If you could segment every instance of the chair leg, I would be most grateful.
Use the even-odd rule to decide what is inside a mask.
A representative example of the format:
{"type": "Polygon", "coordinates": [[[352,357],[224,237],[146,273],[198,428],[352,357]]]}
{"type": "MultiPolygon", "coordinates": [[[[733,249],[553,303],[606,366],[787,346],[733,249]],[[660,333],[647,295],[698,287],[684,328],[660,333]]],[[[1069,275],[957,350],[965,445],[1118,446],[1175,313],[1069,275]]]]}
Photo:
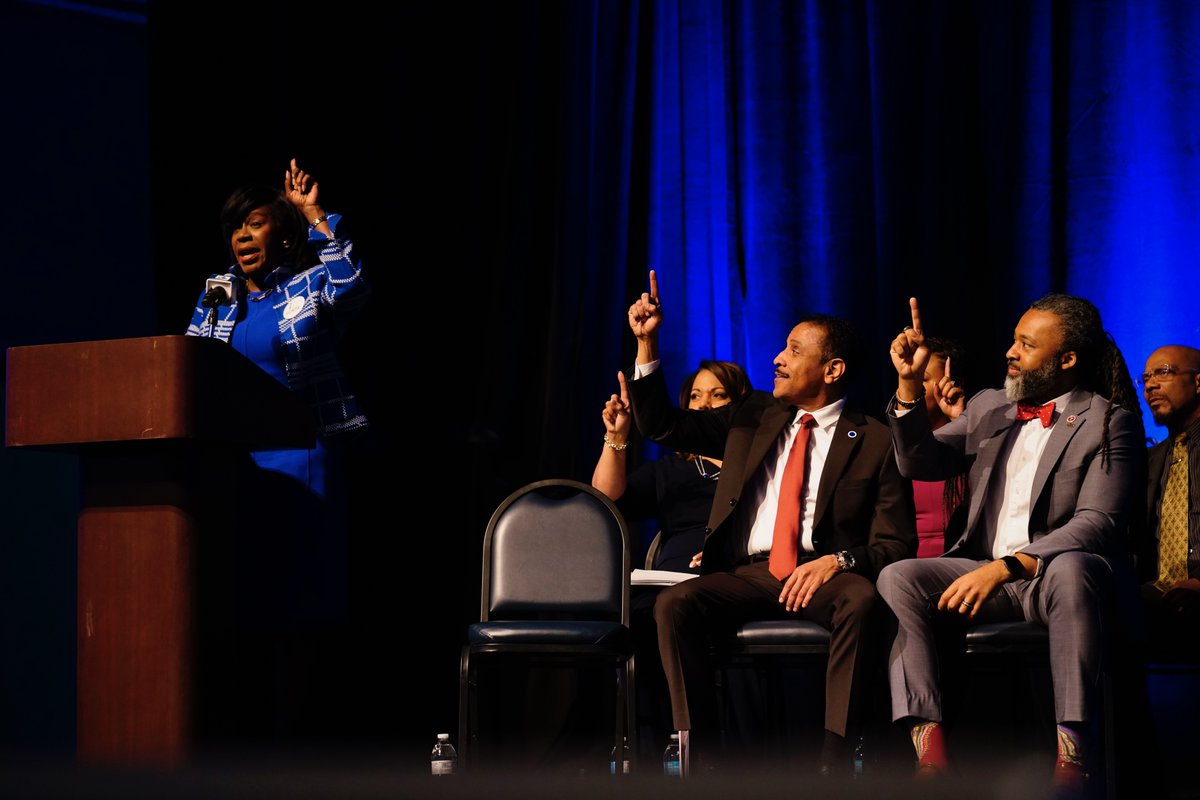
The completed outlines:
{"type": "Polygon", "coordinates": [[[634,655],[631,653],[625,663],[625,726],[627,743],[630,749],[631,767],[637,769],[639,741],[637,723],[636,665],[634,655]]]}
{"type": "Polygon", "coordinates": [[[1117,789],[1117,768],[1115,744],[1115,724],[1113,682],[1111,672],[1105,668],[1101,675],[1101,732],[1104,763],[1105,781],[1105,795],[1108,800],[1115,800],[1117,789]]]}
{"type": "Polygon", "coordinates": [[[690,773],[690,730],[679,730],[679,736],[680,758],[680,777],[688,777],[690,773]]]}
{"type": "Polygon", "coordinates": [[[460,768],[466,771],[469,767],[469,763],[472,756],[471,739],[473,733],[470,723],[471,706],[473,698],[472,684],[474,683],[470,663],[470,645],[462,647],[460,662],[459,700],[458,747],[460,768]]]}
{"type": "Polygon", "coordinates": [[[621,760],[620,756],[623,744],[626,742],[625,733],[625,694],[627,690],[625,667],[623,663],[617,663],[615,671],[616,686],[615,703],[615,718],[613,746],[613,751],[616,755],[616,764],[617,774],[620,774],[621,766],[621,760]]]}

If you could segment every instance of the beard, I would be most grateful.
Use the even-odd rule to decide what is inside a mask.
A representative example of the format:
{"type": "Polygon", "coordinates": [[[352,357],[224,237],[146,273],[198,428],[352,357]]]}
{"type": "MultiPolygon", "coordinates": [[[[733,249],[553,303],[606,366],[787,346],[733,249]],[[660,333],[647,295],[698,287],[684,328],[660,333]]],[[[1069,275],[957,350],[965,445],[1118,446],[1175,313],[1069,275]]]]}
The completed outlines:
{"type": "Polygon", "coordinates": [[[1043,365],[1028,371],[1022,371],[1015,377],[1006,375],[1004,386],[1006,398],[1010,401],[1018,401],[1027,400],[1044,396],[1047,392],[1053,390],[1058,371],[1058,357],[1047,360],[1043,365]]]}

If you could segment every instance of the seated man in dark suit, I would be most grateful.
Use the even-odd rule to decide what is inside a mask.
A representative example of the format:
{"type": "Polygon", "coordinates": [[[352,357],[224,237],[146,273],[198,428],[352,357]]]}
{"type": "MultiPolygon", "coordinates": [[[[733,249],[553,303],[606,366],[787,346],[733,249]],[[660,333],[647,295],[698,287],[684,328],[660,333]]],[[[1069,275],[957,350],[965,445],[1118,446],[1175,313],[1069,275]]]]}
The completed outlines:
{"type": "Polygon", "coordinates": [[[847,374],[858,365],[855,335],[843,320],[817,315],[806,317],[792,329],[776,361],[773,393],[755,392],[741,400],[707,412],[677,409],[669,398],[659,365],[657,338],[662,315],[653,271],[650,291],[631,306],[628,319],[639,344],[634,379],[629,385],[634,418],[641,434],[679,450],[724,459],[699,561],[701,575],[662,591],[655,606],[660,651],[670,694],[673,721],[685,749],[712,755],[718,724],[709,646],[713,637],[751,620],[796,617],[815,621],[832,631],[826,686],[825,740],[819,765],[822,775],[849,771],[848,737],[855,738],[860,724],[861,680],[867,668],[875,596],[874,577],[886,564],[915,555],[916,537],[911,485],[900,477],[887,427],[846,405],[847,374]]]}
{"type": "Polygon", "coordinates": [[[941,724],[943,707],[934,629],[945,630],[947,620],[1028,620],[1048,627],[1058,743],[1054,782],[1065,793],[1081,792],[1085,779],[1085,734],[1094,712],[1105,625],[1102,613],[1114,596],[1119,573],[1128,565],[1126,536],[1144,463],[1144,437],[1136,394],[1123,357],[1102,326],[1098,309],[1082,298],[1054,294],[1035,302],[1015,326],[1004,390],[985,390],[974,396],[961,416],[933,432],[923,411],[921,378],[928,354],[915,297],[910,301],[912,321],[890,347],[899,382],[888,412],[901,473],[910,479],[937,480],[967,472],[970,494],[965,532],[942,557],[892,564],[879,575],[879,591],[899,623],[889,658],[893,718],[908,723],[918,758],[918,775],[935,776],[948,770],[941,724]]]}
{"type": "Polygon", "coordinates": [[[1143,585],[1148,637],[1156,652],[1193,658],[1200,657],[1200,349],[1171,344],[1157,349],[1147,360],[1141,379],[1144,395],[1156,423],[1166,426],[1169,436],[1148,451],[1147,504],[1147,530],[1140,543],[1138,564],[1143,585]]]}

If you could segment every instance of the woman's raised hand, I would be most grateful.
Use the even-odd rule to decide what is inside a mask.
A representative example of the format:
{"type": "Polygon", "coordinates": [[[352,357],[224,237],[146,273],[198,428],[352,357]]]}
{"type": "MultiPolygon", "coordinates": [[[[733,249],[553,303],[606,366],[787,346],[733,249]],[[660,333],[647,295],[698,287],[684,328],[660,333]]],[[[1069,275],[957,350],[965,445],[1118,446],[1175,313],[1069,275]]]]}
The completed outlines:
{"type": "Polygon", "coordinates": [[[933,388],[934,397],[943,414],[950,420],[956,419],[965,409],[965,391],[951,378],[951,359],[946,357],[944,375],[933,388]]]}
{"type": "Polygon", "coordinates": [[[620,388],[620,394],[613,394],[606,403],[602,412],[602,417],[609,440],[616,444],[623,444],[627,442],[631,426],[630,405],[628,391],[624,374],[618,371],[617,375],[620,388]]]}
{"type": "Polygon", "coordinates": [[[289,167],[285,172],[284,186],[286,198],[303,213],[306,209],[319,209],[318,200],[318,184],[308,173],[298,168],[296,161],[293,157],[289,167]]]}

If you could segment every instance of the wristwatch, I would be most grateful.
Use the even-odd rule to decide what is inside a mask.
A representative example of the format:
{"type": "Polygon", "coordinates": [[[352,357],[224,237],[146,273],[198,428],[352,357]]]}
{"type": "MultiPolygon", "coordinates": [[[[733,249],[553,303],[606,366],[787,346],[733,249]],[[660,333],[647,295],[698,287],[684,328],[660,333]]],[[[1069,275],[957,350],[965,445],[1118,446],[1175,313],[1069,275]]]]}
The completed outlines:
{"type": "Polygon", "coordinates": [[[917,407],[924,399],[925,392],[922,389],[922,391],[917,398],[911,401],[904,401],[899,398],[897,393],[894,397],[895,404],[902,408],[910,410],[917,407]]]}
{"type": "Polygon", "coordinates": [[[849,551],[844,550],[834,553],[837,564],[837,570],[839,573],[851,570],[855,567],[856,561],[854,557],[849,551]]]}
{"type": "Polygon", "coordinates": [[[1018,558],[1013,555],[1008,555],[1001,558],[1008,570],[1010,574],[1009,580],[1016,580],[1024,577],[1024,567],[1018,558]]]}

